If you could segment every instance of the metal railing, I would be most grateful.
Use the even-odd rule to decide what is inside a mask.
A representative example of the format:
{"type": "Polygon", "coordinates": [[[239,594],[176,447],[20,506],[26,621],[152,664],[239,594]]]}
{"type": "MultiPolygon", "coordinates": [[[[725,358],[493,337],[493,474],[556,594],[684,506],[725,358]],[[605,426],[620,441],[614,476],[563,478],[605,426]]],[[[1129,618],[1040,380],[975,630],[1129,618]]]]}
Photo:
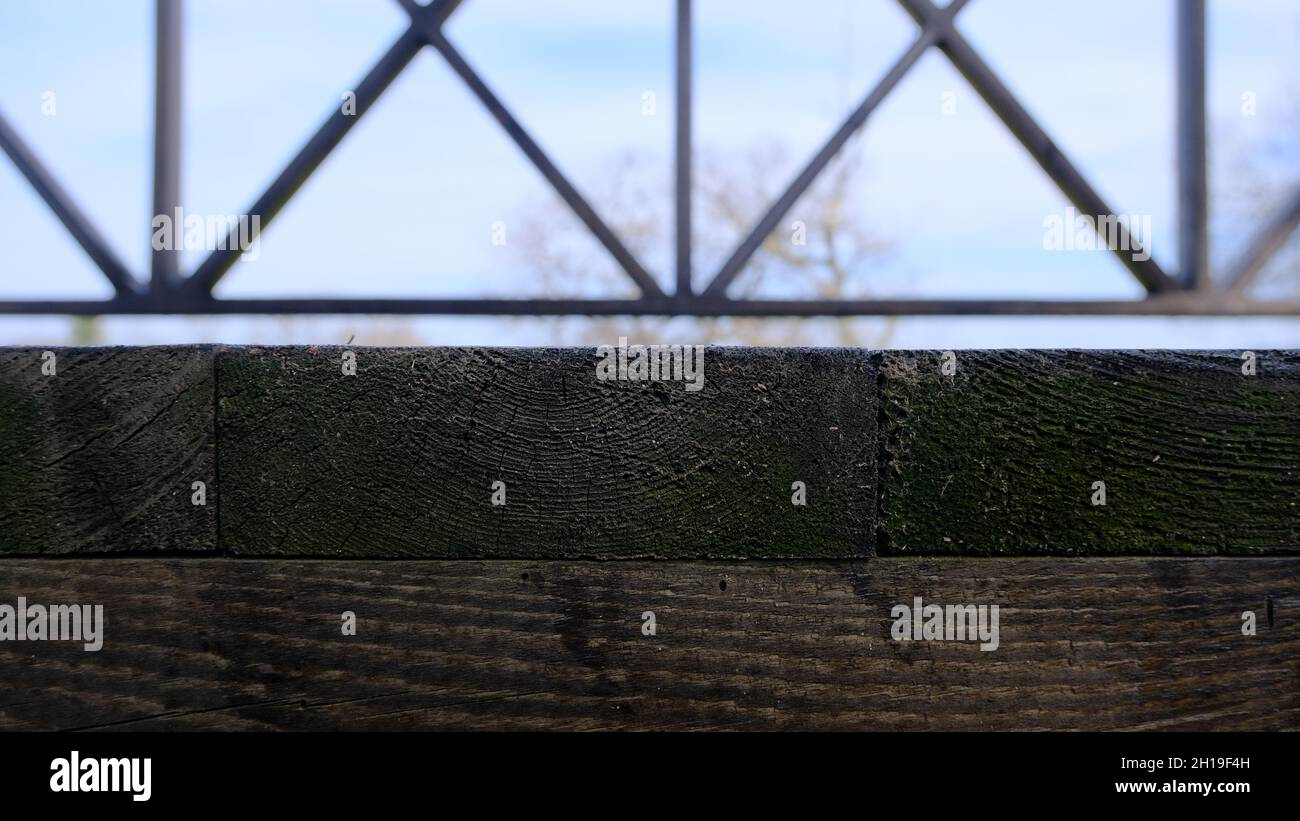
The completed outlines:
{"type": "MultiPolygon", "coordinates": [[[[928,0],[898,0],[920,28],[918,36],[768,209],[702,290],[693,289],[691,230],[692,130],[692,0],[675,0],[675,289],[666,293],[446,37],[442,27],[464,0],[397,0],[409,15],[410,24],[355,88],[355,113],[333,112],[247,212],[265,228],[423,47],[436,50],[641,291],[636,299],[362,298],[216,298],[212,291],[242,253],[233,235],[187,276],[180,271],[179,250],[154,251],[148,284],[134,277],[68,194],[1,115],[0,145],[114,287],[115,294],[107,300],[0,300],[0,314],[315,314],[675,315],[706,316],[993,315],[1099,314],[1300,315],[1300,300],[1258,300],[1246,290],[1300,223],[1300,187],[1261,229],[1217,284],[1208,263],[1206,113],[1206,0],[1176,0],[1179,271],[1172,276],[1138,246],[1124,224],[1118,224],[1118,257],[1147,292],[1138,300],[942,299],[732,299],[726,291],[786,214],[926,51],[939,48],[1081,214],[1110,215],[1115,213],[955,27],[954,20],[969,0],[955,0],[943,8],[928,0]]],[[[154,214],[170,214],[180,205],[182,58],[182,0],[157,0],[154,174],[154,214]]]]}

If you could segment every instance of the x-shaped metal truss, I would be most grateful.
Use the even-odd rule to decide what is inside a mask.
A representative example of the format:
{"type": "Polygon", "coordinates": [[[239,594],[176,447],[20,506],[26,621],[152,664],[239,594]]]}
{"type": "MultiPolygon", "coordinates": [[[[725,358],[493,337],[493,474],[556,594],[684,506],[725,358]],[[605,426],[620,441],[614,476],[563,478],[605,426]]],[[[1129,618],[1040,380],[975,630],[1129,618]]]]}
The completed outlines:
{"type": "MultiPolygon", "coordinates": [[[[939,7],[930,0],[898,0],[921,29],[917,37],[771,206],[703,289],[693,290],[691,256],[692,0],[676,0],[675,75],[675,290],[665,292],[445,36],[443,25],[464,0],[400,1],[411,23],[355,88],[355,113],[335,110],[246,213],[258,216],[264,229],[424,46],[438,52],[641,291],[637,299],[335,298],[217,299],[212,290],[242,253],[234,235],[187,276],[180,275],[178,250],[154,251],[148,286],[134,277],[72,199],[1,115],[0,145],[115,288],[114,297],[100,301],[48,300],[0,301],[0,313],[57,314],[380,313],[397,314],[791,316],[899,315],[1103,314],[1300,315],[1300,301],[1256,301],[1246,290],[1300,222],[1300,187],[1262,228],[1218,285],[1209,275],[1206,207],[1205,0],[1174,0],[1177,8],[1179,224],[1179,276],[1171,276],[1138,247],[1122,223],[1118,227],[1119,259],[1147,291],[1144,299],[1107,301],[899,299],[794,300],[731,299],[726,291],[800,197],[930,47],[941,50],[1081,214],[1110,215],[1114,212],[953,25],[966,0],[939,7]]],[[[172,214],[180,199],[181,1],[157,0],[154,214],[172,214]]]]}

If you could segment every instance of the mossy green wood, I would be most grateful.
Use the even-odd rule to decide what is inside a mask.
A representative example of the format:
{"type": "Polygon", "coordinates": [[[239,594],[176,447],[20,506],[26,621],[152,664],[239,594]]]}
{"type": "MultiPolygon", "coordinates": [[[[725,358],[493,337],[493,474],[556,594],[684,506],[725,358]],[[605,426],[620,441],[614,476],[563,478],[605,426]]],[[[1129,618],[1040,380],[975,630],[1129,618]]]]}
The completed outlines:
{"type": "Polygon", "coordinates": [[[121,348],[0,348],[0,554],[137,553],[217,550],[212,348],[190,346],[121,348]],[[193,505],[193,482],[204,482],[204,505],[193,505]]]}
{"type": "Polygon", "coordinates": [[[944,375],[942,352],[888,352],[881,357],[884,466],[881,506],[882,552],[897,554],[1239,554],[1296,552],[1300,547],[1300,355],[1293,351],[1221,352],[1139,351],[956,351],[954,374],[944,375]],[[1253,357],[1254,375],[1242,370],[1253,357]]]}
{"type": "Polygon", "coordinates": [[[871,555],[875,531],[877,375],[870,353],[844,350],[707,348],[702,390],[688,391],[683,381],[598,380],[596,349],[354,348],[356,375],[344,374],[342,348],[227,349],[218,356],[219,468],[223,486],[222,547],[241,555],[408,557],[845,557],[871,555]],[[793,483],[806,485],[806,505],[792,504],[793,483]],[[493,504],[493,483],[504,482],[504,504],[493,504]]]}

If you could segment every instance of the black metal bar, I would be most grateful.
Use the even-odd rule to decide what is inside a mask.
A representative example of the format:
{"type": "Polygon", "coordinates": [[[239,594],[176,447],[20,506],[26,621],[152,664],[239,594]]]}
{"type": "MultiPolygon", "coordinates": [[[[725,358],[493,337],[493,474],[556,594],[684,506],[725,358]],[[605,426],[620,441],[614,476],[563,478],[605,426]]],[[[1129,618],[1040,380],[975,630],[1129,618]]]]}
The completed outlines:
{"type": "MultiPolygon", "coordinates": [[[[1115,214],[1105,202],[952,24],[930,0],[898,0],[904,8],[921,26],[936,25],[942,29],[937,45],[1073,204],[1083,213],[1095,216],[1115,214]]],[[[1151,294],[1180,289],[1179,284],[1163,271],[1149,254],[1144,255],[1124,224],[1118,224],[1119,249],[1115,249],[1117,257],[1151,294]],[[1127,249],[1133,253],[1120,253],[1120,249],[1127,249]]]]}
{"type": "MultiPolygon", "coordinates": [[[[266,228],[287,202],[405,68],[424,45],[423,37],[413,28],[407,28],[354,89],[356,104],[355,114],[345,114],[338,106],[307,143],[246,213],[250,216],[259,216],[262,231],[266,228]]],[[[242,254],[235,227],[223,249],[214,250],[183,285],[184,291],[209,293],[242,254]]]]}
{"type": "Polygon", "coordinates": [[[1250,242],[1246,250],[1229,270],[1226,280],[1226,287],[1236,295],[1246,291],[1273,255],[1282,248],[1300,223],[1300,186],[1290,197],[1250,242]]]}
{"type": "Polygon", "coordinates": [[[397,0],[411,17],[413,27],[423,36],[427,37],[440,31],[442,26],[451,15],[462,4],[463,0],[433,0],[426,5],[422,5],[416,0],[397,0]]]}
{"type": "Polygon", "coordinates": [[[425,35],[429,44],[441,53],[452,69],[466,84],[555,190],[639,287],[643,296],[650,298],[659,298],[665,295],[651,276],[632,255],[617,236],[601,219],[590,205],[560,171],[479,76],[440,32],[425,35]]]}
{"type": "Polygon", "coordinates": [[[743,300],[688,298],[683,305],[676,300],[498,299],[307,298],[227,299],[196,298],[163,306],[148,297],[101,301],[0,301],[0,314],[83,315],[89,314],[280,315],[304,314],[339,315],[462,315],[551,316],[577,315],[600,316],[793,317],[914,316],[1300,316],[1300,300],[1267,301],[1198,292],[1176,291],[1139,300],[908,300],[896,299],[828,301],[802,300],[743,300]]]}
{"type": "Polygon", "coordinates": [[[1176,5],[1177,93],[1177,125],[1179,272],[1185,288],[1211,288],[1209,276],[1207,214],[1206,67],[1206,0],[1177,0],[1176,5]]]}
{"type": "MultiPolygon", "coordinates": [[[[153,215],[171,219],[179,206],[181,185],[182,64],[183,9],[181,0],[156,0],[155,120],[154,141],[153,215]]],[[[179,281],[181,252],[179,243],[174,243],[172,248],[153,249],[151,263],[151,289],[157,294],[168,292],[179,281]]],[[[182,226],[173,226],[174,232],[182,231],[182,226]]]]}
{"type": "Polygon", "coordinates": [[[675,188],[676,294],[681,297],[692,293],[692,218],[691,214],[693,125],[692,114],[693,68],[692,0],[677,0],[676,17],[675,68],[675,188]]]}
{"type": "Polygon", "coordinates": [[[741,272],[766,239],[777,227],[782,219],[854,134],[863,126],[870,115],[897,85],[908,71],[935,41],[935,27],[927,27],[908,49],[893,65],[861,103],[773,204],[721,267],[703,293],[708,296],[723,296],[730,284],[741,272]]]}
{"type": "Polygon", "coordinates": [[[132,294],[138,292],[138,285],[125,266],[69,195],[0,113],[0,146],[49,207],[110,282],[118,294],[132,294]]]}

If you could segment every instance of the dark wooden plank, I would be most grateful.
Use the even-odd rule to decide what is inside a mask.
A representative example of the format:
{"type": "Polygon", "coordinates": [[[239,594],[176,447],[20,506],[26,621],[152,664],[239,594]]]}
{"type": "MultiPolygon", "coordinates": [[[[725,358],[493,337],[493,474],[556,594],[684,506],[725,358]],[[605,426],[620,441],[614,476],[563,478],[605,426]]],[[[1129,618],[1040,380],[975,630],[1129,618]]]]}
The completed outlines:
{"type": "Polygon", "coordinates": [[[0,642],[0,728],[9,729],[704,729],[1300,729],[1300,559],[1053,559],[884,558],[796,563],[439,561],[308,561],[209,559],[5,561],[0,603],[97,603],[105,608],[104,646],[94,654],[71,642],[0,642]],[[915,595],[932,604],[999,605],[999,648],[987,653],[971,642],[893,641],[893,605],[911,603],[915,595]],[[341,613],[349,609],[358,617],[356,636],[342,636],[341,613]],[[1256,636],[1242,635],[1242,612],[1256,612],[1256,636]],[[656,613],[656,635],[642,635],[643,612],[656,613]]]}
{"type": "Polygon", "coordinates": [[[224,350],[218,357],[222,544],[237,554],[384,557],[841,557],[871,555],[875,533],[876,373],[872,357],[861,351],[798,349],[707,349],[702,390],[689,392],[682,381],[603,381],[596,378],[596,349],[356,349],[356,375],[343,374],[341,348],[269,348],[224,350]],[[794,482],[805,483],[807,505],[792,504],[794,482]],[[505,484],[505,505],[493,505],[493,482],[505,484]]]}
{"type": "Polygon", "coordinates": [[[211,347],[53,348],[26,348],[0,348],[0,554],[208,551],[216,550],[213,349],[211,347]],[[195,506],[193,482],[204,482],[205,505],[195,506]]]}
{"type": "Polygon", "coordinates": [[[998,554],[1238,554],[1295,552],[1300,546],[1300,356],[1296,352],[1256,351],[1254,375],[1244,375],[1242,352],[1044,351],[957,351],[955,375],[941,373],[941,352],[892,352],[884,355],[882,367],[884,474],[881,506],[882,552],[998,554]],[[1105,482],[1105,506],[1094,505],[1095,482],[1105,482]]]}

